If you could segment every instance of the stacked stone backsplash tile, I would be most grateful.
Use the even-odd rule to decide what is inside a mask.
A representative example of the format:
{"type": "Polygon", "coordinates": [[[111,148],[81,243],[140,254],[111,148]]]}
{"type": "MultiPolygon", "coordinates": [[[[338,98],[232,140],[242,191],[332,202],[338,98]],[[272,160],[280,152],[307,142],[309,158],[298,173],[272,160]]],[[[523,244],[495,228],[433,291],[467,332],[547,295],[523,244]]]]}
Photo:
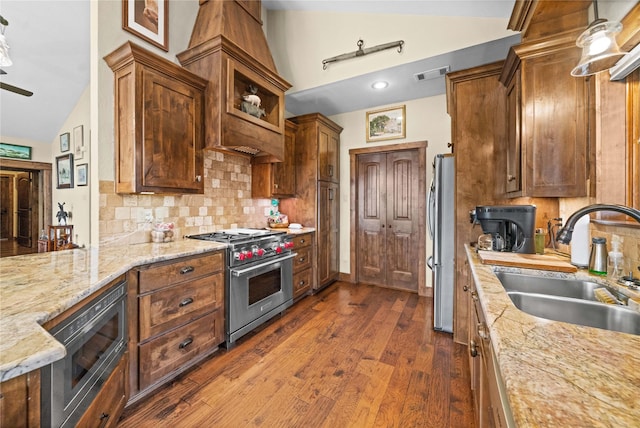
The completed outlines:
{"type": "Polygon", "coordinates": [[[622,248],[624,256],[635,277],[640,277],[640,271],[637,270],[640,265],[640,228],[636,227],[625,227],[610,225],[605,225],[592,222],[591,225],[591,237],[605,237],[607,241],[607,248],[611,250],[612,235],[617,235],[624,239],[622,248]]]}
{"type": "Polygon", "coordinates": [[[116,245],[150,242],[151,238],[150,233],[154,221],[173,222],[175,226],[175,239],[182,239],[184,235],[207,232],[232,227],[266,227],[264,208],[270,206],[270,199],[251,199],[251,166],[249,158],[213,151],[204,150],[204,195],[132,195],[116,194],[114,181],[100,181],[100,204],[99,223],[100,245],[118,244],[116,245]],[[153,222],[147,221],[149,211],[153,218],[153,222]]]}

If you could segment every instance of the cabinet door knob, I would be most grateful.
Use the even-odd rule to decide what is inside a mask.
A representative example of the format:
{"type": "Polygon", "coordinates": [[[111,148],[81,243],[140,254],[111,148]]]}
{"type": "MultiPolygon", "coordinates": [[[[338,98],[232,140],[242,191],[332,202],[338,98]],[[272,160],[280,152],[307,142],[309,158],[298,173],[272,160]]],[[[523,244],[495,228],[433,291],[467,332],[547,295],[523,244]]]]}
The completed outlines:
{"type": "Polygon", "coordinates": [[[513,181],[517,178],[514,175],[510,174],[508,174],[507,177],[507,181],[513,181]]]}
{"type": "Polygon", "coordinates": [[[469,287],[466,285],[463,286],[463,291],[466,292],[469,290],[469,287]]]}
{"type": "Polygon", "coordinates": [[[195,181],[199,183],[200,182],[202,181],[202,177],[201,175],[197,175],[195,178],[195,181]]]}
{"type": "Polygon", "coordinates": [[[474,340],[472,340],[470,341],[469,350],[470,356],[474,358],[478,356],[478,352],[477,345],[474,340]]]}
{"type": "Polygon", "coordinates": [[[331,178],[333,175],[333,165],[328,165],[328,174],[331,178]]]}

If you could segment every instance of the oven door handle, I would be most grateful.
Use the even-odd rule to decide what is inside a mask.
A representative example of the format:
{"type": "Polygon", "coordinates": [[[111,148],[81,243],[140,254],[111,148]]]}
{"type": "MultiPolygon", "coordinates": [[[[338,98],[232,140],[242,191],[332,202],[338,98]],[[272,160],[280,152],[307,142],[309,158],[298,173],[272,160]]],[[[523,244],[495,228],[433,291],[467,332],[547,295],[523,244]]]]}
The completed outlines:
{"type": "Polygon", "coordinates": [[[239,277],[248,273],[254,270],[264,267],[296,257],[298,253],[293,253],[286,256],[277,259],[273,259],[257,265],[255,265],[245,269],[231,269],[230,271],[234,276],[239,277]]]}

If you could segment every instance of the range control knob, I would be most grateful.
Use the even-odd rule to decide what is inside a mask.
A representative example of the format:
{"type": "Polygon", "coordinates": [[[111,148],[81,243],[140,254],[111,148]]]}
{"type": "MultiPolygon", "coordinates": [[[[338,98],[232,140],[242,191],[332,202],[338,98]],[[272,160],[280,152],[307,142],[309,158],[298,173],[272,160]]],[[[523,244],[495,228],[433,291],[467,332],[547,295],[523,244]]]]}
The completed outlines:
{"type": "Polygon", "coordinates": [[[261,257],[263,256],[265,252],[264,249],[261,248],[256,245],[256,246],[253,247],[253,254],[259,257],[261,257]]]}
{"type": "Polygon", "coordinates": [[[284,248],[287,249],[292,249],[294,247],[294,243],[291,241],[286,241],[284,244],[284,248]]]}
{"type": "Polygon", "coordinates": [[[283,250],[281,246],[276,246],[275,249],[274,248],[276,254],[281,254],[283,250]]]}

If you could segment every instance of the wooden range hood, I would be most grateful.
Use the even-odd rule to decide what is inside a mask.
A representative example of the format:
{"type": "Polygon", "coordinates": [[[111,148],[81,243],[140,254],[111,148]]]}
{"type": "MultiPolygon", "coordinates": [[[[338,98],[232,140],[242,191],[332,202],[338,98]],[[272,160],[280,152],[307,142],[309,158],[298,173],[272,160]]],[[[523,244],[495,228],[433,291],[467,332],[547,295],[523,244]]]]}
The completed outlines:
{"type": "Polygon", "coordinates": [[[200,6],[189,44],[189,49],[177,55],[179,61],[187,69],[209,81],[205,94],[205,148],[232,151],[253,156],[253,162],[258,163],[282,161],[284,156],[285,119],[284,114],[284,92],[292,86],[279,76],[262,28],[261,11],[261,1],[247,0],[200,0],[200,6]],[[250,86],[257,89],[257,94],[261,101],[260,108],[263,114],[249,114],[242,110],[242,96],[247,94],[250,86]]]}

